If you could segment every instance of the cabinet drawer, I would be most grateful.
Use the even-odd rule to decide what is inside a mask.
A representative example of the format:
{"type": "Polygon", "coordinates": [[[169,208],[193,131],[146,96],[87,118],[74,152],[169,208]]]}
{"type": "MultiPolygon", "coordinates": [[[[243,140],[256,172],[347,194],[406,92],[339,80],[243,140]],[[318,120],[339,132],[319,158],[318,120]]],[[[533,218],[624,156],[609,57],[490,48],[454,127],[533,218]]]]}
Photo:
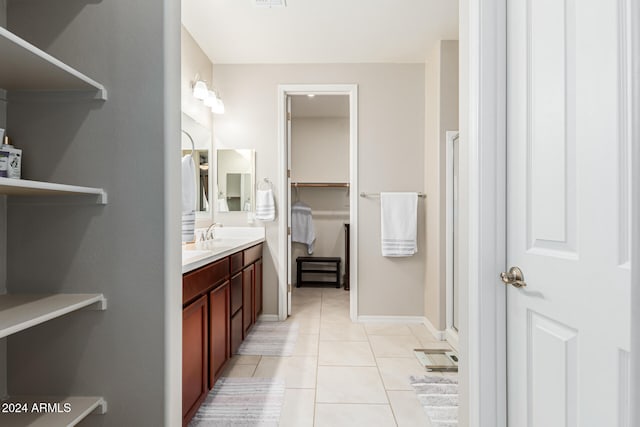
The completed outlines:
{"type": "Polygon", "coordinates": [[[183,304],[195,298],[199,295],[204,294],[215,285],[222,282],[228,278],[229,272],[229,258],[224,258],[201,268],[195,271],[188,273],[183,276],[183,304]]]}
{"type": "Polygon", "coordinates": [[[247,249],[244,252],[244,266],[250,265],[251,264],[255,262],[259,259],[262,258],[262,248],[263,244],[262,243],[247,249]]]}
{"type": "Polygon", "coordinates": [[[238,272],[242,269],[243,265],[243,252],[237,252],[239,253],[234,254],[229,257],[230,258],[231,272],[232,275],[237,272],[238,272]]]}
{"type": "Polygon", "coordinates": [[[243,313],[241,308],[231,319],[231,355],[236,354],[236,353],[242,342],[243,338],[243,313]]]}
{"type": "Polygon", "coordinates": [[[242,273],[240,272],[231,278],[231,314],[235,314],[242,306],[242,273]]]}

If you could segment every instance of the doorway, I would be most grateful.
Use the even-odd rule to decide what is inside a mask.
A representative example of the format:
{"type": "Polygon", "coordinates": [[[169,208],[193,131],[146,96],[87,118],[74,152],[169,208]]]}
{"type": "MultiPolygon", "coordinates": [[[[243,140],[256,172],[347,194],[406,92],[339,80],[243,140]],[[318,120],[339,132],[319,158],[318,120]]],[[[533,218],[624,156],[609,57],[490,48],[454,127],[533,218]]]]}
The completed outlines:
{"type": "MultiPolygon", "coordinates": [[[[279,211],[287,214],[280,215],[279,226],[279,231],[287,245],[280,250],[279,276],[278,315],[280,320],[285,320],[291,312],[292,306],[292,294],[294,283],[292,272],[296,270],[291,264],[295,262],[291,244],[291,206],[295,199],[300,197],[300,192],[310,190],[314,187],[305,187],[301,190],[300,184],[305,182],[293,181],[291,167],[292,162],[291,151],[291,97],[298,96],[307,97],[311,94],[315,97],[326,96],[343,96],[348,98],[348,145],[349,161],[348,182],[339,182],[341,186],[340,191],[348,191],[348,203],[349,241],[350,264],[347,271],[350,288],[349,303],[351,320],[357,317],[357,190],[357,85],[279,85],[278,90],[278,107],[280,170],[280,188],[287,189],[280,199],[278,205],[279,211]],[[296,191],[295,183],[299,183],[296,191]]],[[[315,190],[333,188],[340,187],[316,187],[315,190]]],[[[308,184],[326,184],[331,182],[322,183],[309,181],[308,184]]]]}

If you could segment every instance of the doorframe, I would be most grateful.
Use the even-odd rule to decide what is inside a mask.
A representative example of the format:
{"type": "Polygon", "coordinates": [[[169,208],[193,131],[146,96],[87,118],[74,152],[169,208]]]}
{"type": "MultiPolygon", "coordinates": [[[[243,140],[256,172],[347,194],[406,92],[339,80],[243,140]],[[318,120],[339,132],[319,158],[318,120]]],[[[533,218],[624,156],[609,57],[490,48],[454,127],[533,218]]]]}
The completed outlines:
{"type": "Polygon", "coordinates": [[[281,243],[279,253],[280,261],[278,267],[278,317],[280,321],[287,320],[287,275],[290,261],[287,257],[287,218],[285,214],[288,205],[287,180],[288,159],[287,154],[287,134],[286,97],[292,95],[306,95],[310,93],[324,95],[344,95],[349,96],[350,132],[349,143],[350,185],[349,189],[350,211],[350,267],[349,271],[350,295],[350,315],[352,322],[358,318],[358,275],[358,196],[359,192],[358,181],[358,84],[281,84],[277,86],[278,154],[279,161],[278,178],[279,187],[283,191],[276,205],[279,212],[278,231],[281,243]]]}
{"type": "Polygon", "coordinates": [[[458,332],[454,326],[454,283],[455,269],[460,266],[454,265],[454,206],[454,193],[453,178],[454,172],[453,145],[456,139],[459,139],[460,133],[457,131],[446,131],[445,161],[446,165],[445,171],[446,175],[445,185],[446,191],[446,221],[445,228],[446,240],[445,244],[446,250],[446,276],[445,274],[446,283],[445,336],[448,343],[458,352],[459,346],[458,332]]]}
{"type": "MultiPolygon", "coordinates": [[[[640,185],[631,185],[631,226],[632,230],[631,269],[631,370],[630,386],[631,390],[630,402],[637,402],[640,398],[640,341],[640,291],[640,262],[640,185]]],[[[631,59],[631,87],[627,89],[632,92],[631,113],[631,163],[632,183],[640,183],[640,47],[640,1],[630,1],[628,11],[630,15],[629,26],[631,59]]],[[[630,426],[640,425],[640,406],[631,403],[630,426]]]]}
{"type": "Polygon", "coordinates": [[[468,185],[467,218],[468,235],[466,245],[467,255],[466,286],[460,286],[460,323],[459,338],[461,358],[460,370],[461,424],[471,427],[505,427],[507,418],[506,375],[506,292],[497,275],[506,268],[506,27],[506,0],[483,0],[479,1],[461,0],[459,4],[460,20],[460,134],[462,169],[461,181],[468,185]],[[464,172],[464,161],[468,166],[464,172]]]}

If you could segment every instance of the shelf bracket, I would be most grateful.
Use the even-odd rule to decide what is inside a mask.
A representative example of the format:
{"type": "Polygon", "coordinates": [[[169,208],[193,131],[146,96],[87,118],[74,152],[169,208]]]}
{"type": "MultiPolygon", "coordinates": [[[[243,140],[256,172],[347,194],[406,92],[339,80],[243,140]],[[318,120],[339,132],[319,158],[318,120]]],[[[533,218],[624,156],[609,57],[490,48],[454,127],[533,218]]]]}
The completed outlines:
{"type": "Polygon", "coordinates": [[[103,295],[102,298],[94,303],[83,308],[83,310],[90,311],[103,311],[107,310],[107,300],[103,295]]]}

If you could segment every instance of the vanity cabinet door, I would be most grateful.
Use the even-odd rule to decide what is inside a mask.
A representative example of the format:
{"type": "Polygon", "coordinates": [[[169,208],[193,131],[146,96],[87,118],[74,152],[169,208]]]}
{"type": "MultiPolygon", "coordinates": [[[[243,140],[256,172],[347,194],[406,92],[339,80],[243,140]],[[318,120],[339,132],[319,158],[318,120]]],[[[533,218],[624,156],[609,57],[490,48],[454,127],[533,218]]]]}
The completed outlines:
{"type": "Polygon", "coordinates": [[[255,263],[255,270],[254,274],[255,278],[255,282],[254,286],[255,290],[255,302],[254,300],[255,308],[255,312],[254,321],[257,321],[258,317],[262,311],[262,293],[263,295],[262,273],[263,271],[262,258],[255,263]]]}
{"type": "Polygon", "coordinates": [[[209,293],[209,389],[213,388],[215,381],[220,375],[225,363],[228,359],[229,351],[230,319],[229,286],[229,280],[209,293]]]}
{"type": "Polygon", "coordinates": [[[254,304],[253,300],[254,292],[254,266],[253,264],[243,269],[243,319],[244,337],[246,337],[250,328],[254,321],[254,304]]]}
{"type": "Polygon", "coordinates": [[[237,312],[235,313],[231,319],[231,335],[230,339],[231,345],[231,355],[235,354],[242,343],[243,337],[243,312],[242,308],[237,312]]]}
{"type": "Polygon", "coordinates": [[[208,334],[208,316],[207,297],[203,296],[198,299],[183,309],[183,376],[182,405],[183,425],[189,422],[208,393],[207,380],[208,350],[207,346],[208,334]]]}

